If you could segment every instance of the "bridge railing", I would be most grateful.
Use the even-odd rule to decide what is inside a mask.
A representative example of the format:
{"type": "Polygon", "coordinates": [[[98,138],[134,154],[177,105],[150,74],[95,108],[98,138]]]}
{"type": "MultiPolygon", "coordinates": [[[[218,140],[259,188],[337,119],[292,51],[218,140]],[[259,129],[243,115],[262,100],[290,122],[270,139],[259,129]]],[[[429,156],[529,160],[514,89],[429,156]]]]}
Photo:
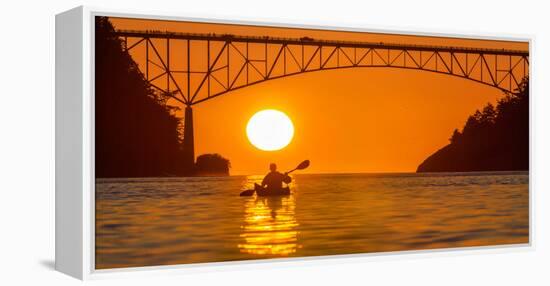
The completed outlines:
{"type": "Polygon", "coordinates": [[[450,51],[457,52],[472,52],[488,54],[499,54],[525,56],[529,55],[529,51],[506,49],[497,49],[481,48],[433,45],[408,44],[391,42],[348,41],[340,40],[331,40],[315,39],[307,37],[297,38],[276,37],[264,36],[247,36],[231,34],[201,33],[188,33],[154,30],[117,30],[116,34],[123,37],[169,38],[174,39],[204,40],[217,41],[252,42],[261,43],[281,43],[307,45],[314,45],[352,47],[377,47],[387,49],[428,50],[450,51]]]}

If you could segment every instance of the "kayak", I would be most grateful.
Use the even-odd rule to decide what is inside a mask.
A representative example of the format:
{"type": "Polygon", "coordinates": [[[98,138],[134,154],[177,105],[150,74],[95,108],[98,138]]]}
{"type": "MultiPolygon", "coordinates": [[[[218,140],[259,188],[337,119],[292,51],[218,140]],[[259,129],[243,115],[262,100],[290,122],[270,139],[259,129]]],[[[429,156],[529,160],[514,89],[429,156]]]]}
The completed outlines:
{"type": "Polygon", "coordinates": [[[278,190],[268,190],[261,188],[263,189],[256,190],[257,195],[260,196],[264,197],[269,196],[283,196],[290,195],[290,190],[288,187],[284,187],[278,190]]]}
{"type": "Polygon", "coordinates": [[[268,190],[258,185],[255,185],[255,190],[257,195],[260,196],[264,197],[267,196],[281,196],[290,195],[290,191],[289,187],[284,187],[280,189],[276,190],[268,190]]]}
{"type": "Polygon", "coordinates": [[[289,187],[284,187],[280,189],[276,190],[269,190],[260,186],[260,185],[256,184],[255,185],[254,189],[252,189],[246,190],[240,193],[240,196],[252,196],[255,192],[258,196],[262,197],[279,196],[283,196],[290,195],[290,191],[289,187]]]}

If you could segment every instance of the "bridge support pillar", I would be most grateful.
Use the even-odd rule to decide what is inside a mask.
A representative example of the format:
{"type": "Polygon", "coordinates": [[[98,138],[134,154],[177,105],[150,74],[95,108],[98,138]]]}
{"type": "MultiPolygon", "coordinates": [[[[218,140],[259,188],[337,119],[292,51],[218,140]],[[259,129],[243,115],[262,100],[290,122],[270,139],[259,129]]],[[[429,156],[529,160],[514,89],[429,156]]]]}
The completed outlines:
{"type": "Polygon", "coordinates": [[[194,146],[194,141],[193,120],[192,109],[190,105],[185,108],[184,126],[183,149],[183,162],[184,170],[187,175],[192,174],[194,170],[195,159],[194,146]]]}

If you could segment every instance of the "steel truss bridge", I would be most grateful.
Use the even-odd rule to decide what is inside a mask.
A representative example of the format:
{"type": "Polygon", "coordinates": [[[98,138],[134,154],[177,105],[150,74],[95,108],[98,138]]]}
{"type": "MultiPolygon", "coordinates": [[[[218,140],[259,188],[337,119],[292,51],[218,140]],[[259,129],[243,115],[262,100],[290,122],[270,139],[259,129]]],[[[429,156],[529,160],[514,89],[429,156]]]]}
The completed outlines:
{"type": "Polygon", "coordinates": [[[506,93],[515,93],[523,80],[529,73],[529,51],[515,50],[403,44],[391,43],[320,40],[307,37],[297,38],[286,38],[241,36],[226,34],[201,34],[152,31],[118,30],[114,33],[123,41],[123,47],[135,60],[144,77],[159,93],[175,100],[186,106],[184,128],[184,136],[185,164],[194,164],[194,147],[192,115],[191,106],[217,97],[232,91],[263,82],[300,74],[318,71],[351,68],[391,68],[419,70],[458,77],[496,88],[506,93]]]}

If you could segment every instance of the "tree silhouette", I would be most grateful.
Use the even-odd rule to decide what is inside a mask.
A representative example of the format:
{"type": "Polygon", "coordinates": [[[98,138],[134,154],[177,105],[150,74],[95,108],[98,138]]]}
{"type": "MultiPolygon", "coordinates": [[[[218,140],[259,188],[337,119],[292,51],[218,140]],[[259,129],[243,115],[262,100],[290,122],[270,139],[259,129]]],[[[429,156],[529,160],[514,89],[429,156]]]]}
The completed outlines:
{"type": "Polygon", "coordinates": [[[197,175],[229,175],[230,161],[218,154],[204,154],[197,157],[196,162],[195,170],[197,175]]]}
{"type": "Polygon", "coordinates": [[[178,108],[167,104],[167,95],[156,92],[145,78],[132,58],[122,47],[123,43],[114,33],[114,28],[107,17],[96,17],[95,25],[95,156],[96,177],[122,177],[183,176],[220,174],[229,175],[230,161],[217,154],[199,155],[195,169],[185,169],[181,161],[183,154],[182,149],[183,127],[180,119],[174,115],[178,108]]]}
{"type": "Polygon", "coordinates": [[[163,98],[153,91],[129,54],[122,49],[122,43],[117,36],[113,34],[114,29],[107,17],[96,17],[95,50],[95,129],[96,177],[131,177],[160,176],[182,174],[186,171],[180,169],[178,160],[181,156],[180,140],[181,122],[173,113],[173,107],[167,106],[163,98]]]}
{"type": "Polygon", "coordinates": [[[529,79],[524,78],[517,90],[517,94],[508,94],[503,98],[499,100],[496,107],[491,104],[487,104],[482,111],[477,110],[474,114],[468,117],[462,131],[455,130],[450,139],[450,144],[437,151],[419,165],[417,172],[464,171],[528,170],[529,166],[529,79]]]}
{"type": "Polygon", "coordinates": [[[451,143],[458,143],[461,138],[462,135],[458,129],[455,129],[450,139],[449,139],[451,143]]]}

